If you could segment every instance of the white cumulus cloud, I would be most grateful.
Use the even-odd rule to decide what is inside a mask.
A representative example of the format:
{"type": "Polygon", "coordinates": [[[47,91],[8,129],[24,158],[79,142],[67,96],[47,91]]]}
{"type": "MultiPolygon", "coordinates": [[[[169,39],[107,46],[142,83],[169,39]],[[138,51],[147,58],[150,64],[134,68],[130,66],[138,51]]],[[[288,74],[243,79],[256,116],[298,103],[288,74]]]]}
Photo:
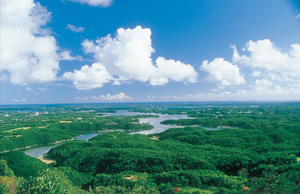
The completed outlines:
{"type": "Polygon", "coordinates": [[[258,79],[255,81],[255,85],[251,87],[255,90],[260,91],[265,91],[270,88],[274,85],[270,80],[266,79],[258,79]]]}
{"type": "Polygon", "coordinates": [[[267,87],[271,87],[273,85],[272,82],[266,79],[259,79],[254,82],[258,85],[259,85],[267,87]]]}
{"type": "Polygon", "coordinates": [[[43,88],[41,87],[39,88],[38,89],[38,90],[43,91],[47,91],[47,88],[43,88]]]}
{"type": "Polygon", "coordinates": [[[120,93],[113,95],[109,94],[105,95],[101,95],[100,98],[103,100],[113,101],[120,100],[129,100],[133,98],[129,96],[127,96],[124,92],[120,92],[120,93]]]}
{"type": "Polygon", "coordinates": [[[82,4],[88,4],[90,6],[96,6],[107,7],[111,5],[112,4],[112,0],[68,0],[74,2],[78,2],[82,4]]]}
{"type": "Polygon", "coordinates": [[[74,74],[73,72],[67,72],[63,74],[63,77],[68,80],[73,81],[74,86],[79,90],[90,90],[95,88],[99,88],[103,87],[103,84],[109,82],[113,79],[111,75],[107,72],[105,67],[99,63],[95,63],[91,65],[93,66],[87,66],[89,65],[82,66],[80,70],[74,70],[74,74]]]}
{"type": "Polygon", "coordinates": [[[81,61],[82,59],[82,58],[80,55],[76,56],[71,56],[71,51],[67,50],[63,50],[65,51],[60,52],[60,60],[64,60],[71,61],[76,60],[81,61]]]}
{"type": "Polygon", "coordinates": [[[28,86],[25,88],[27,91],[31,91],[32,89],[32,88],[28,86]]]}
{"type": "Polygon", "coordinates": [[[78,32],[82,32],[86,29],[83,27],[77,27],[73,25],[69,24],[67,24],[67,28],[74,32],[80,33],[78,32]]]}
{"type": "Polygon", "coordinates": [[[169,79],[173,81],[184,81],[192,83],[195,83],[197,80],[197,73],[192,66],[187,64],[187,65],[179,61],[171,60],[173,59],[167,60],[162,57],[158,57],[155,62],[156,62],[157,70],[155,74],[151,75],[150,82],[151,85],[161,85],[165,84],[169,82],[169,79]]]}
{"type": "Polygon", "coordinates": [[[2,0],[1,3],[1,41],[0,46],[1,56],[0,60],[1,64],[1,71],[8,72],[10,81],[15,84],[39,83],[52,81],[56,80],[56,75],[59,68],[59,57],[57,54],[57,47],[55,38],[51,36],[49,30],[42,28],[50,19],[50,13],[38,3],[36,3],[32,0],[2,0]]]}
{"type": "Polygon", "coordinates": [[[224,87],[234,85],[238,85],[246,83],[244,78],[240,73],[238,66],[226,61],[222,58],[216,58],[211,62],[206,61],[208,60],[203,61],[201,68],[203,70],[207,72],[208,74],[207,80],[214,82],[216,82],[221,86],[219,87],[224,87]]]}
{"type": "Polygon", "coordinates": [[[13,99],[10,101],[15,102],[24,102],[28,101],[24,98],[20,99],[13,99]]]}
{"type": "Polygon", "coordinates": [[[115,95],[109,94],[109,93],[105,95],[93,96],[76,97],[75,98],[76,100],[88,102],[95,102],[112,101],[126,101],[134,99],[123,92],[119,92],[121,93],[113,94],[115,95]]]}
{"type": "MultiPolygon", "coordinates": [[[[148,28],[143,28],[139,26],[133,29],[127,29],[121,28],[117,30],[116,38],[113,38],[109,35],[103,38],[93,41],[86,40],[82,43],[85,53],[92,53],[95,59],[100,64],[102,64],[105,68],[106,73],[110,74],[112,79],[116,85],[123,83],[127,83],[134,80],[142,82],[148,82],[152,85],[163,85],[171,81],[196,83],[197,79],[197,73],[191,65],[182,63],[182,62],[171,59],[169,60],[162,57],[158,57],[154,64],[151,57],[154,52],[151,41],[151,30],[148,28]]],[[[67,72],[68,76],[72,74],[71,72],[67,72]]],[[[65,76],[65,78],[69,78],[65,76]]]]}
{"type": "Polygon", "coordinates": [[[133,29],[125,29],[121,28],[117,30],[116,38],[111,38],[111,34],[105,37],[97,40],[95,42],[86,40],[82,43],[84,49],[86,53],[93,53],[96,60],[100,63],[106,66],[107,70],[113,75],[118,76],[119,80],[121,81],[133,79],[144,82],[149,80],[149,77],[154,73],[155,69],[152,63],[151,55],[154,51],[151,45],[151,32],[149,28],[144,29],[139,26],[133,29]]]}
{"type": "Polygon", "coordinates": [[[244,51],[248,53],[246,54],[240,55],[235,46],[233,46],[233,61],[238,64],[245,65],[253,70],[252,76],[256,77],[255,83],[251,86],[253,91],[254,90],[261,92],[271,91],[275,92],[288,94],[289,91],[294,96],[295,91],[299,91],[300,79],[300,44],[292,44],[288,52],[283,52],[281,48],[276,47],[274,43],[268,39],[263,40],[253,41],[249,41],[244,51]]]}
{"type": "Polygon", "coordinates": [[[261,72],[259,71],[253,71],[252,75],[253,77],[257,77],[261,75],[261,72]]]}
{"type": "Polygon", "coordinates": [[[255,42],[250,40],[247,44],[246,51],[250,52],[250,55],[244,55],[240,56],[240,55],[235,47],[233,47],[234,51],[233,57],[233,61],[236,63],[245,64],[255,69],[263,70],[271,75],[271,74],[275,74],[283,79],[290,77],[295,78],[300,78],[300,44],[291,44],[291,50],[287,53],[282,52],[280,49],[275,46],[273,42],[268,39],[260,40],[255,42]]]}

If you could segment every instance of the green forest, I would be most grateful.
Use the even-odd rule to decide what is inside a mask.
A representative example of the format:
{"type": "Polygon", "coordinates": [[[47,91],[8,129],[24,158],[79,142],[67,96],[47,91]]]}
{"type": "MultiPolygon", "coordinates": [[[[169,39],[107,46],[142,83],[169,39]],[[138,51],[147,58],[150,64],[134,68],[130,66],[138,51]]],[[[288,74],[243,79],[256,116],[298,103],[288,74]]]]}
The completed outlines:
{"type": "Polygon", "coordinates": [[[138,123],[138,118],[156,117],[153,115],[125,116],[104,116],[104,113],[115,113],[116,109],[91,109],[85,106],[55,106],[47,107],[33,106],[31,107],[2,107],[0,111],[0,122],[1,126],[0,131],[0,153],[28,146],[43,145],[54,143],[64,140],[69,140],[77,136],[77,133],[82,132],[98,132],[121,131],[129,132],[134,131],[149,130],[153,128],[151,125],[138,123]]]}
{"type": "Polygon", "coordinates": [[[300,193],[300,103],[217,103],[213,104],[177,103],[156,104],[100,105],[74,105],[51,107],[38,107],[49,113],[31,117],[32,112],[20,113],[20,109],[28,111],[31,107],[21,107],[17,108],[7,107],[1,108],[1,147],[3,151],[25,145],[45,144],[62,139],[68,139],[74,137],[78,131],[106,131],[101,135],[94,137],[88,141],[80,140],[69,141],[51,149],[45,157],[55,162],[46,164],[25,154],[22,150],[9,152],[0,154],[0,193],[25,194],[59,193],[112,194],[116,193],[131,194],[160,194],[243,194],[295,194],[300,193]],[[188,115],[186,119],[162,121],[162,124],[173,125],[168,130],[148,135],[137,134],[133,135],[129,132],[153,129],[152,125],[139,123],[139,118],[147,118],[159,117],[159,114],[180,115],[188,115]],[[119,110],[144,113],[136,116],[104,115],[108,113],[114,113],[119,110]],[[32,139],[29,143],[17,143],[18,134],[32,139]],[[42,129],[52,134],[47,141],[41,142],[43,134],[42,129]],[[19,118],[23,114],[28,115],[29,122],[23,120],[14,122],[13,119],[19,118]],[[47,128],[38,128],[47,124],[47,128]],[[9,140],[14,143],[8,144],[9,140]]]}

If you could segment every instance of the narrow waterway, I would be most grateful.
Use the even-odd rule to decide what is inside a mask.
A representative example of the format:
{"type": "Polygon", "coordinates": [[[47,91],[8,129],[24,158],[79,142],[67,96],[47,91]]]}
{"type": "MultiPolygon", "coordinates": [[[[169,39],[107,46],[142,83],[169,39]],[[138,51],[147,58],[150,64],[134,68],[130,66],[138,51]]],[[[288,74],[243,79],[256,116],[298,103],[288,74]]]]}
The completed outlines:
{"type": "MultiPolygon", "coordinates": [[[[108,116],[125,116],[146,115],[156,115],[159,117],[141,118],[139,119],[139,123],[147,123],[155,127],[151,130],[140,131],[129,133],[132,134],[148,134],[159,133],[171,128],[179,127],[180,126],[167,125],[163,125],[159,123],[163,121],[171,119],[177,120],[178,119],[188,119],[187,115],[174,115],[162,114],[146,113],[134,112],[130,112],[127,110],[119,110],[115,113],[109,113],[105,115],[108,116]]],[[[49,152],[52,148],[62,144],[57,144],[55,145],[40,146],[27,149],[24,150],[24,153],[32,157],[38,158],[41,157],[49,152]]],[[[73,140],[83,140],[87,141],[92,138],[103,133],[81,133],[73,140]]]]}
{"type": "MultiPolygon", "coordinates": [[[[39,146],[27,149],[24,150],[24,153],[32,157],[38,158],[41,157],[49,152],[52,148],[62,144],[66,142],[64,142],[62,143],[53,145],[39,146]]],[[[78,134],[77,138],[74,138],[74,140],[83,140],[87,141],[92,138],[102,133],[81,133],[83,134],[78,134]]]]}
{"type": "Polygon", "coordinates": [[[152,130],[148,130],[133,132],[129,134],[146,134],[146,135],[155,133],[159,133],[164,131],[170,128],[179,128],[182,126],[169,125],[165,125],[161,124],[162,121],[167,120],[173,120],[184,119],[188,119],[188,116],[186,115],[174,115],[164,114],[146,113],[134,112],[130,112],[127,110],[120,110],[115,113],[110,113],[106,115],[111,116],[126,116],[145,115],[155,115],[159,117],[140,118],[139,121],[139,123],[146,123],[152,125],[154,128],[152,130]]]}
{"type": "Polygon", "coordinates": [[[161,124],[162,121],[167,120],[174,119],[172,120],[185,119],[189,118],[186,116],[188,115],[174,115],[162,114],[158,114],[159,117],[155,118],[143,118],[139,119],[139,122],[142,123],[147,123],[155,127],[151,130],[149,130],[133,132],[130,134],[147,134],[145,135],[156,133],[160,133],[170,128],[179,128],[183,126],[167,125],[165,125],[161,124]]]}

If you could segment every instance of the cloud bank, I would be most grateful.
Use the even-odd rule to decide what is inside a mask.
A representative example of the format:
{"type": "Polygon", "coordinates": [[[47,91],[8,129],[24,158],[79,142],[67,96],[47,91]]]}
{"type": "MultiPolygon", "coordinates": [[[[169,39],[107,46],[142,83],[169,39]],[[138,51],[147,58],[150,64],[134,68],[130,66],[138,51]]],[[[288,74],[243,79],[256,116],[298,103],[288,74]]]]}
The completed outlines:
{"type": "Polygon", "coordinates": [[[104,86],[102,85],[109,82],[113,79],[111,75],[109,74],[104,66],[98,63],[95,63],[91,65],[93,66],[87,66],[89,65],[82,66],[80,70],[75,70],[74,73],[70,72],[63,73],[65,74],[62,76],[68,80],[73,81],[73,85],[79,90],[90,90],[96,88],[100,88],[104,86]]]}
{"type": "MultiPolygon", "coordinates": [[[[274,43],[268,39],[254,41],[250,40],[242,51],[243,54],[240,54],[235,46],[230,46],[233,50],[232,62],[225,61],[223,58],[215,58],[212,62],[204,61],[200,68],[208,73],[207,80],[210,81],[215,82],[219,85],[219,89],[225,89],[226,86],[238,85],[243,84],[247,81],[247,85],[244,85],[243,88],[236,87],[232,87],[232,90],[225,93],[205,95],[203,96],[214,96],[218,99],[257,99],[257,98],[266,100],[283,99],[299,99],[300,93],[300,44],[291,44],[289,51],[283,52],[281,48],[276,47],[274,43]],[[242,76],[240,72],[240,68],[245,69],[242,76]]],[[[196,96],[201,97],[201,95],[197,95],[196,96]]]]}
{"type": "MultiPolygon", "coordinates": [[[[151,29],[138,26],[132,29],[119,28],[114,37],[110,35],[96,40],[85,40],[82,44],[84,52],[92,55],[96,62],[91,65],[84,65],[80,69],[63,73],[63,78],[72,82],[75,87],[80,90],[89,90],[102,87],[108,83],[118,85],[126,83],[139,82],[147,83],[152,86],[164,85],[170,82],[176,82],[193,83],[197,82],[198,74],[193,67],[180,61],[159,56],[154,60],[153,55],[155,51],[152,46],[151,29]]],[[[207,95],[203,94],[208,100],[214,96],[218,99],[235,99],[256,99],[257,97],[271,99],[275,96],[280,96],[284,99],[299,99],[300,93],[300,44],[291,44],[290,48],[284,50],[278,47],[269,39],[255,41],[249,40],[245,48],[240,51],[232,45],[233,53],[232,60],[227,61],[223,58],[216,58],[211,61],[203,61],[200,69],[208,74],[205,80],[216,83],[219,89],[212,88],[211,91],[216,91],[220,94],[207,93],[207,95]]],[[[55,38],[51,35],[51,31],[45,27],[51,16],[50,12],[40,5],[32,0],[1,0],[1,59],[1,80],[8,80],[12,83],[25,85],[31,83],[39,83],[56,81],[60,60],[82,60],[81,56],[72,56],[70,50],[59,50],[55,38]]],[[[109,94],[96,97],[93,99],[109,100],[132,99],[123,93],[113,95],[109,94]]],[[[76,1],[94,6],[109,6],[113,1],[76,1]]],[[[75,32],[81,32],[85,29],[68,24],[69,29],[75,32]]],[[[198,98],[202,96],[190,94],[198,98]]],[[[25,89],[31,91],[30,86],[25,89]]]]}
{"type": "Polygon", "coordinates": [[[67,24],[67,28],[74,32],[80,33],[78,32],[82,32],[86,29],[83,27],[77,27],[73,25],[69,24],[67,24]]]}
{"type": "Polygon", "coordinates": [[[240,73],[238,66],[226,61],[222,58],[216,58],[211,62],[209,63],[206,59],[202,64],[201,69],[207,72],[208,74],[207,80],[218,83],[221,88],[222,86],[222,88],[227,86],[244,84],[245,83],[245,79],[244,78],[240,73]]]}
{"type": "Polygon", "coordinates": [[[118,100],[116,101],[123,100],[128,100],[133,99],[132,97],[128,96],[123,92],[121,92],[121,93],[113,95],[109,94],[105,95],[102,95],[99,97],[103,100],[114,101],[118,100]]]}
{"type": "MultiPolygon", "coordinates": [[[[118,28],[115,39],[109,35],[94,41],[85,40],[82,44],[84,51],[92,54],[97,63],[103,67],[101,70],[97,69],[99,75],[104,74],[115,84],[127,83],[133,81],[147,82],[151,85],[163,85],[171,81],[195,83],[197,80],[197,73],[191,65],[170,59],[169,60],[162,57],[158,57],[154,64],[151,57],[154,52],[151,40],[151,30],[148,28],[142,28],[140,25],[135,28],[131,29],[118,28]]],[[[69,80],[73,81],[74,86],[78,89],[88,88],[91,89],[101,87],[110,80],[107,79],[95,79],[95,83],[86,76],[89,81],[82,79],[77,79],[76,73],[86,74],[85,69],[95,69],[91,67],[85,66],[84,70],[76,70],[74,73],[70,72],[65,73],[64,77],[69,80]]],[[[89,71],[89,73],[95,73],[90,71],[89,71]]]]}
{"type": "Polygon", "coordinates": [[[278,95],[293,96],[298,93],[298,97],[300,94],[300,44],[291,44],[289,52],[284,52],[268,39],[253,41],[249,41],[246,46],[244,50],[248,54],[240,55],[235,46],[233,46],[233,55],[232,60],[236,63],[241,65],[245,65],[253,70],[252,76],[256,78],[255,82],[250,86],[252,90],[246,91],[247,94],[255,93],[260,96],[268,94],[278,95]]]}
{"type": "Polygon", "coordinates": [[[82,4],[87,4],[87,5],[96,7],[97,6],[103,7],[107,7],[111,5],[112,4],[112,0],[68,0],[74,2],[78,2],[82,4]]]}
{"type": "Polygon", "coordinates": [[[5,73],[9,72],[9,78],[12,83],[17,84],[37,83],[53,81],[56,80],[56,75],[59,68],[57,49],[58,49],[55,38],[51,36],[49,30],[42,28],[50,19],[50,13],[38,3],[36,3],[32,0],[3,0],[1,3],[1,44],[0,42],[1,50],[1,71],[5,73]]]}
{"type": "Polygon", "coordinates": [[[82,59],[82,57],[80,55],[76,56],[71,56],[71,51],[67,50],[63,50],[65,51],[60,52],[60,60],[72,61],[75,60],[81,61],[82,59]]]}
{"type": "Polygon", "coordinates": [[[287,53],[283,52],[278,48],[269,39],[259,40],[255,42],[251,41],[248,42],[245,51],[249,51],[250,55],[244,55],[240,56],[235,46],[233,46],[233,62],[246,65],[254,69],[259,70],[264,72],[264,74],[273,79],[286,80],[292,79],[296,78],[296,79],[300,78],[300,44],[291,44],[291,50],[287,53]]]}
{"type": "Polygon", "coordinates": [[[109,94],[109,93],[105,95],[93,96],[87,97],[89,96],[81,97],[74,97],[77,99],[75,100],[84,101],[98,102],[105,101],[118,101],[116,102],[123,101],[129,101],[133,99],[133,98],[127,95],[123,92],[119,92],[121,93],[118,93],[114,95],[109,94]]]}

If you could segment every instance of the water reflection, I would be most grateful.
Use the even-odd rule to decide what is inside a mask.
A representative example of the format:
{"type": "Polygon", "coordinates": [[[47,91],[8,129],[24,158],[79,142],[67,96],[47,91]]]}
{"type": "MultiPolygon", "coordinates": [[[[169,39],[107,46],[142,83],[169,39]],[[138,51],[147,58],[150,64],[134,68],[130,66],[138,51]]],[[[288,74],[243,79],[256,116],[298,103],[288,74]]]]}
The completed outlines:
{"type": "Polygon", "coordinates": [[[181,119],[185,119],[189,118],[185,115],[174,115],[162,114],[158,114],[159,117],[155,118],[145,118],[139,119],[139,122],[142,123],[147,123],[153,126],[154,128],[151,130],[142,131],[134,132],[130,133],[133,134],[148,134],[159,133],[164,131],[170,128],[179,128],[182,126],[166,125],[160,124],[162,121],[171,119],[176,120],[181,119]]]}
{"type": "MultiPolygon", "coordinates": [[[[188,119],[187,115],[172,115],[164,114],[146,113],[134,112],[130,112],[127,110],[119,110],[115,113],[107,113],[106,116],[125,116],[146,115],[157,115],[158,117],[145,118],[141,118],[139,119],[139,123],[147,123],[155,127],[151,130],[140,131],[129,133],[132,134],[148,134],[159,133],[164,131],[170,128],[180,127],[181,126],[165,125],[160,124],[161,121],[172,119],[176,120],[179,119],[188,119]]],[[[49,152],[52,148],[57,146],[63,144],[62,142],[61,144],[42,146],[31,148],[24,150],[24,153],[32,157],[36,157],[37,158],[41,157],[49,152]]],[[[92,138],[103,133],[81,133],[83,134],[78,134],[77,138],[73,139],[76,140],[83,140],[87,141],[92,138]]]]}
{"type": "Polygon", "coordinates": [[[171,119],[175,120],[182,119],[186,119],[189,117],[186,115],[174,115],[164,114],[146,113],[134,112],[130,112],[127,110],[119,110],[115,113],[110,113],[106,115],[109,116],[126,116],[145,115],[155,115],[159,117],[140,118],[139,121],[139,123],[146,123],[152,125],[154,128],[151,130],[140,131],[129,133],[132,134],[146,134],[146,135],[155,133],[159,133],[164,131],[170,128],[179,128],[182,126],[166,125],[160,124],[162,121],[171,119]]]}
{"type": "MultiPolygon", "coordinates": [[[[27,149],[23,152],[26,154],[32,157],[38,158],[41,157],[49,152],[52,148],[62,144],[65,142],[62,143],[53,145],[40,146],[32,148],[27,149]]],[[[102,133],[81,133],[83,134],[78,134],[77,138],[74,138],[74,140],[83,140],[87,141],[92,138],[102,133]]]]}

